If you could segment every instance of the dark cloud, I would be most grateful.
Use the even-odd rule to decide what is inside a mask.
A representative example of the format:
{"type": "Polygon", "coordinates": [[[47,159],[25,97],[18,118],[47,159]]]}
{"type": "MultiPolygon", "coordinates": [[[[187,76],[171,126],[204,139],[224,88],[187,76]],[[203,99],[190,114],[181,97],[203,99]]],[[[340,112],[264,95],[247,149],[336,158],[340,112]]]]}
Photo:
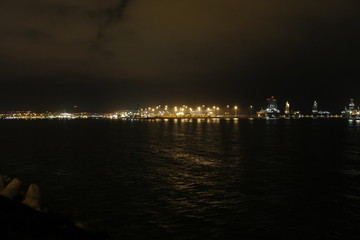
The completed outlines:
{"type": "MultiPolygon", "coordinates": [[[[82,96],[84,100],[88,92],[94,93],[99,89],[110,89],[102,94],[122,101],[114,101],[96,94],[99,102],[119,104],[131,102],[134,95],[143,102],[150,102],[152,98],[167,101],[172,98],[180,98],[184,93],[196,103],[200,98],[210,102],[253,102],[274,94],[284,98],[289,97],[300,104],[305,93],[310,98],[320,97],[329,102],[336,96],[336,101],[346,101],[348,94],[356,98],[355,88],[342,83],[359,77],[357,64],[359,35],[357,28],[359,24],[358,1],[348,0],[309,0],[297,1],[275,0],[221,0],[172,1],[166,0],[138,1],[121,0],[33,0],[1,1],[0,6],[0,74],[4,89],[17,89],[10,81],[26,84],[28,90],[43,85],[50,89],[63,89],[68,99],[82,96]],[[333,81],[340,83],[334,87],[333,81]]],[[[53,99],[43,95],[37,99],[53,99]]]]}
{"type": "Polygon", "coordinates": [[[117,5],[117,6],[107,8],[105,11],[106,17],[105,23],[101,25],[98,31],[97,36],[98,40],[100,40],[103,36],[104,32],[108,26],[119,21],[122,17],[125,9],[129,2],[129,0],[120,0],[117,5]]]}

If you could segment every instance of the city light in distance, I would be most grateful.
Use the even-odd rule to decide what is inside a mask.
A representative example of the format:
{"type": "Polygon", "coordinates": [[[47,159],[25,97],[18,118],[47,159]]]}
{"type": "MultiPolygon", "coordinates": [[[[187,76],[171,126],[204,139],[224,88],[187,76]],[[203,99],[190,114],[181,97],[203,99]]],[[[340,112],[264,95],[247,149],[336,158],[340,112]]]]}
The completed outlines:
{"type": "Polygon", "coordinates": [[[279,109],[278,110],[277,99],[273,97],[267,99],[268,103],[266,107],[256,111],[253,104],[241,111],[238,105],[226,105],[222,107],[218,105],[213,105],[209,106],[203,105],[194,106],[182,105],[171,106],[167,105],[163,105],[149,106],[145,108],[130,109],[108,113],[99,113],[79,112],[77,106],[73,108],[73,111],[49,112],[41,113],[37,113],[30,111],[15,111],[0,113],[0,119],[62,119],[66,120],[77,119],[139,119],[162,118],[243,118],[274,119],[283,118],[288,119],[311,118],[345,118],[353,120],[360,120],[360,108],[356,106],[353,99],[350,99],[350,102],[340,114],[332,114],[328,111],[318,110],[319,105],[317,101],[314,101],[311,114],[302,114],[300,111],[292,109],[290,104],[287,100],[283,112],[279,109]]]}

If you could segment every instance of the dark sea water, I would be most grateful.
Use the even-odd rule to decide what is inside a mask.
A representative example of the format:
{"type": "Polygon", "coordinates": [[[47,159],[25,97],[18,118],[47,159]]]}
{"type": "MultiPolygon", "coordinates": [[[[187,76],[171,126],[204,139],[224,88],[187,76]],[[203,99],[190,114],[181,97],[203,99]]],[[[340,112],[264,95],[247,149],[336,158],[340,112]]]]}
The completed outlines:
{"type": "Polygon", "coordinates": [[[64,120],[38,120],[34,121],[0,120],[0,173],[19,177],[27,183],[38,183],[43,193],[45,202],[49,208],[78,219],[94,229],[106,229],[113,239],[220,239],[236,236],[241,239],[360,239],[360,123],[355,121],[326,119],[322,120],[229,120],[209,119],[173,120],[64,120]]]}

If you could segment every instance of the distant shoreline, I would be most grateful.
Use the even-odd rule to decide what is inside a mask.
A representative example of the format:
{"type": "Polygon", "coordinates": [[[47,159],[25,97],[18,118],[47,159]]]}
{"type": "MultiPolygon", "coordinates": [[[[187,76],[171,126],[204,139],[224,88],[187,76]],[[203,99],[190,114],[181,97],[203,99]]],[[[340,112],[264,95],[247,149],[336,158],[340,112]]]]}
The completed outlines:
{"type": "Polygon", "coordinates": [[[324,117],[325,116],[318,116],[307,115],[299,117],[289,117],[281,116],[277,118],[252,117],[247,116],[229,117],[160,117],[126,118],[121,118],[99,117],[91,117],[83,118],[79,117],[73,118],[45,118],[47,117],[39,118],[29,118],[23,117],[17,118],[13,117],[9,118],[0,118],[0,120],[179,120],[206,119],[221,120],[225,119],[226,120],[236,120],[240,119],[259,120],[290,120],[311,119],[315,120],[322,119],[333,119],[356,120],[360,120],[360,119],[353,119],[337,115],[324,117]]]}

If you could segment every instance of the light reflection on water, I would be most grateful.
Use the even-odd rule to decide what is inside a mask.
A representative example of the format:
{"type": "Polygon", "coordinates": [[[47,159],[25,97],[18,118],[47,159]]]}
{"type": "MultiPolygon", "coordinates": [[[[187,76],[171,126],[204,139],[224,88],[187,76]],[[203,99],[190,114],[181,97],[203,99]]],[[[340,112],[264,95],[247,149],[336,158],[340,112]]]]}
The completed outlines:
{"type": "Polygon", "coordinates": [[[65,213],[71,213],[96,228],[106,227],[115,238],[148,239],[215,239],[228,237],[234,234],[244,239],[354,239],[358,232],[357,224],[360,220],[359,200],[360,165],[359,126],[356,121],[350,123],[345,120],[278,120],[272,121],[233,119],[205,119],[168,119],[129,121],[33,121],[29,122],[9,121],[1,122],[2,138],[1,152],[5,160],[0,163],[3,172],[40,184],[45,194],[49,206],[65,213]],[[24,136],[33,136],[31,142],[24,136]]]}

